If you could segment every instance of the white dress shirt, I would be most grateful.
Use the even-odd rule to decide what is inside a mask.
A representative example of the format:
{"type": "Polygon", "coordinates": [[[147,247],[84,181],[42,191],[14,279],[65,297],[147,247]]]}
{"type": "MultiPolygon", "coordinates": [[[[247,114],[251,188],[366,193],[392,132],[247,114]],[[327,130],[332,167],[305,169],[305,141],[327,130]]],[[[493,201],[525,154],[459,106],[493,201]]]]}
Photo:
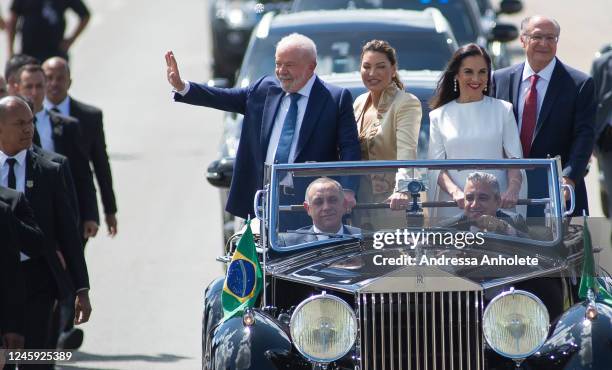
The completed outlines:
{"type": "MultiPolygon", "coordinates": [[[[274,121],[274,123],[270,137],[265,162],[270,164],[274,162],[274,159],[282,131],[283,125],[291,103],[290,93],[285,93],[285,95],[282,99],[274,121]]],[[[288,160],[288,163],[293,163],[295,159],[298,140],[301,127],[306,108],[308,103],[308,99],[316,77],[314,74],[298,92],[301,96],[297,103],[298,107],[298,111],[297,120],[288,160]]]]}
{"type": "Polygon", "coordinates": [[[40,112],[36,113],[36,129],[40,138],[41,145],[43,149],[54,152],[55,151],[53,139],[53,129],[50,117],[48,112],[46,109],[42,109],[40,112]]]}
{"type": "MultiPolygon", "coordinates": [[[[317,240],[326,240],[330,238],[328,235],[316,235],[317,240]]],[[[341,225],[339,229],[335,234],[339,235],[343,235],[344,233],[344,225],[341,225]]],[[[313,225],[313,232],[318,233],[325,233],[325,232],[317,228],[316,225],[313,225]]]]}
{"type": "MultiPolygon", "coordinates": [[[[551,62],[544,68],[537,73],[539,77],[536,85],[537,95],[537,108],[536,123],[541,109],[542,105],[556,62],[556,58],[553,58],[551,62]]],[[[530,76],[537,74],[535,73],[526,59],[523,70],[521,82],[519,87],[518,106],[518,115],[519,133],[522,126],[522,118],[526,96],[531,86],[530,76]]]]}
{"type": "Polygon", "coordinates": [[[49,111],[53,108],[56,107],[62,115],[70,116],[70,98],[68,95],[63,101],[56,105],[51,102],[46,98],[44,100],[43,105],[45,110],[49,111]]]}
{"type": "MultiPolygon", "coordinates": [[[[10,166],[7,162],[7,158],[15,158],[16,162],[14,166],[15,177],[16,181],[16,190],[25,193],[26,177],[26,161],[27,149],[24,149],[15,155],[11,157],[7,155],[0,150],[0,185],[8,188],[8,178],[10,166]]],[[[28,256],[20,252],[21,261],[24,261],[30,258],[28,256]]]]}
{"type": "MultiPolygon", "coordinates": [[[[26,161],[27,149],[24,149],[11,158],[16,158],[17,162],[15,164],[14,169],[16,180],[16,190],[25,193],[26,165],[26,161]]],[[[0,150],[0,186],[8,187],[9,164],[7,163],[7,159],[12,157],[7,155],[0,150]]]]}

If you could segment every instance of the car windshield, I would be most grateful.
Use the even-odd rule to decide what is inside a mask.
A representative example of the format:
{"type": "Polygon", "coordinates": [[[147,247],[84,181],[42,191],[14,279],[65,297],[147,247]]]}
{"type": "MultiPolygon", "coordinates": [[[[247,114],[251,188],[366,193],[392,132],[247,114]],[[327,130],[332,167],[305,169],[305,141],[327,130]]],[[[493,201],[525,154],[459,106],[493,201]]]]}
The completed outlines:
{"type": "Polygon", "coordinates": [[[292,11],[323,10],[360,8],[367,9],[377,8],[390,9],[423,10],[429,7],[437,8],[446,18],[450,24],[457,39],[459,44],[463,44],[475,41],[478,36],[477,27],[476,25],[478,20],[474,19],[473,12],[468,7],[465,0],[295,0],[292,7],[292,11]]]}
{"type": "MultiPolygon", "coordinates": [[[[339,73],[359,71],[361,50],[362,46],[368,41],[375,38],[385,40],[395,47],[398,53],[399,69],[408,70],[443,70],[446,63],[451,57],[455,47],[454,43],[448,41],[444,34],[419,32],[378,32],[372,30],[357,32],[331,32],[318,28],[308,32],[304,30],[300,32],[313,39],[317,46],[318,57],[317,62],[317,74],[321,75],[339,73]]],[[[275,47],[278,42],[285,34],[272,34],[265,38],[254,38],[245,57],[238,80],[239,86],[244,86],[265,75],[274,74],[274,63],[275,47]]]]}
{"type": "MultiPolygon", "coordinates": [[[[375,161],[280,165],[273,166],[270,179],[270,204],[271,240],[273,248],[280,251],[297,249],[344,240],[361,239],[377,241],[416,231],[423,235],[439,232],[443,234],[463,235],[471,233],[486,238],[544,246],[555,246],[560,237],[562,206],[559,200],[559,181],[552,181],[558,174],[555,160],[438,160],[434,161],[375,161]],[[448,176],[464,192],[462,209],[440,184],[442,176],[448,176]],[[519,200],[515,206],[503,207],[502,203],[511,193],[519,200]],[[353,192],[357,202],[350,212],[344,197],[353,192]],[[514,193],[508,189],[511,183],[521,183],[514,193]]],[[[441,242],[454,244],[466,242],[455,239],[441,242]]],[[[408,244],[422,241],[409,241],[403,239],[408,244]]]]}

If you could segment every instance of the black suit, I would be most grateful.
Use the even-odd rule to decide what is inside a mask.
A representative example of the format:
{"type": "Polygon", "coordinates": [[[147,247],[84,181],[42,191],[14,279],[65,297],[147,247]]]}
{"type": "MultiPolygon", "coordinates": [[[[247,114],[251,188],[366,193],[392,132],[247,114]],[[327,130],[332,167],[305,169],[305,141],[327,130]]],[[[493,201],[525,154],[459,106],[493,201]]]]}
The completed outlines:
{"type": "Polygon", "coordinates": [[[78,196],[77,195],[72,174],[70,167],[69,160],[64,156],[60,154],[42,149],[39,145],[33,145],[32,150],[46,159],[52,162],[56,163],[60,166],[60,170],[66,186],[71,206],[77,218],[77,222],[80,224],[78,196]]]}
{"type": "Polygon", "coordinates": [[[25,195],[32,208],[35,220],[44,234],[42,256],[21,263],[26,285],[26,301],[25,316],[29,319],[25,321],[24,334],[26,342],[25,347],[30,349],[46,348],[48,341],[48,331],[53,306],[56,299],[73,294],[79,288],[89,288],[88,274],[83,250],[74,212],[71,207],[62,173],[59,165],[44,158],[29,149],[26,158],[25,195]],[[61,251],[68,269],[63,270],[56,251],[61,251]]]}
{"type": "Polygon", "coordinates": [[[41,230],[37,224],[32,209],[29,204],[24,193],[8,188],[0,186],[0,205],[6,206],[10,212],[6,220],[12,225],[11,228],[14,233],[15,241],[22,252],[32,258],[43,256],[43,235],[41,230]]]}
{"type": "Polygon", "coordinates": [[[64,293],[62,289],[71,289],[89,288],[88,274],[78,228],[76,222],[76,217],[70,206],[69,196],[63,178],[61,167],[29,149],[26,159],[26,185],[25,194],[34,212],[35,219],[45,235],[44,242],[45,252],[48,256],[49,265],[57,281],[60,295],[64,293]],[[61,251],[66,261],[70,281],[66,281],[66,276],[57,259],[56,250],[61,251]]]}
{"type": "Polygon", "coordinates": [[[35,221],[33,212],[28,203],[24,194],[15,190],[0,186],[0,235],[2,235],[2,244],[0,248],[0,295],[2,302],[0,309],[0,332],[15,332],[24,333],[25,288],[24,277],[22,273],[19,251],[23,252],[31,258],[40,258],[43,253],[43,235],[35,221]]]}
{"type": "Polygon", "coordinates": [[[25,308],[25,294],[23,278],[21,273],[19,251],[17,245],[17,236],[14,228],[12,225],[14,216],[8,204],[0,201],[0,235],[2,235],[2,245],[0,245],[0,335],[8,332],[15,333],[23,333],[23,312],[25,308]]]}
{"type": "MultiPolygon", "coordinates": [[[[560,156],[562,164],[562,175],[570,178],[576,185],[576,205],[574,215],[581,215],[583,210],[588,211],[586,188],[584,181],[585,170],[593,149],[596,103],[593,80],[587,75],[564,64],[557,59],[537,120],[530,152],[527,158],[542,158],[560,156]]],[[[518,123],[519,92],[524,62],[497,71],[492,75],[491,88],[492,96],[513,103],[515,117],[518,123]]],[[[542,189],[548,182],[543,173],[528,171],[529,198],[548,196],[548,189],[542,189]]]]}
{"type": "MultiPolygon", "coordinates": [[[[595,84],[595,90],[598,102],[596,120],[596,139],[599,140],[602,134],[604,130],[608,129],[612,112],[612,51],[607,51],[598,58],[593,61],[591,73],[595,84]]],[[[608,144],[609,147],[612,147],[612,143],[604,143],[599,141],[600,148],[602,144],[608,144]]]]}
{"type": "Polygon", "coordinates": [[[86,221],[95,221],[99,224],[99,218],[97,205],[96,192],[90,167],[84,149],[81,144],[82,137],[81,130],[79,123],[76,119],[53,112],[49,111],[50,118],[52,126],[52,136],[54,144],[54,151],[68,158],[78,200],[79,208],[79,214],[81,222],[86,221]]]}
{"type": "Polygon", "coordinates": [[[70,108],[69,115],[79,120],[82,134],[82,145],[84,150],[92,164],[98,184],[101,195],[101,199],[104,209],[104,214],[115,214],[117,211],[115,196],[113,189],[112,175],[107,152],[105,138],[103,123],[103,115],[101,110],[93,106],[85,104],[70,97],[70,108]]]}

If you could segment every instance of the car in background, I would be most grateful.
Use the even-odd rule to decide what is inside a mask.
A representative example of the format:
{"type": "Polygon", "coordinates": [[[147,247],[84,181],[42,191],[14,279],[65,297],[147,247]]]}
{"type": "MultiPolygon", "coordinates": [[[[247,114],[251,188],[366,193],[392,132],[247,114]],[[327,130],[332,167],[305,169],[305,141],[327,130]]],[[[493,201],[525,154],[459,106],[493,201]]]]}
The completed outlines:
{"type": "MultiPolygon", "coordinates": [[[[495,67],[500,68],[510,65],[510,57],[505,44],[517,38],[519,33],[517,27],[511,24],[502,23],[497,20],[496,14],[488,0],[481,2],[480,7],[476,0],[295,0],[290,8],[292,12],[308,11],[319,9],[395,9],[422,10],[432,7],[438,9],[448,20],[459,45],[474,42],[488,49],[490,53],[495,67]]],[[[509,12],[520,9],[515,1],[506,0],[500,5],[501,9],[509,12]]]]}
{"type": "MultiPolygon", "coordinates": [[[[359,74],[361,49],[366,42],[374,38],[388,40],[397,50],[400,75],[408,90],[419,98],[423,107],[423,117],[419,142],[419,156],[426,155],[429,132],[429,121],[427,103],[433,94],[440,72],[457,48],[457,44],[446,20],[438,10],[432,8],[424,11],[390,10],[373,9],[317,11],[288,14],[266,14],[253,32],[235,87],[246,87],[262,76],[274,73],[274,62],[275,46],[282,37],[296,31],[313,39],[317,46],[318,57],[316,73],[324,80],[349,89],[354,99],[365,91],[359,74]]],[[[226,203],[242,126],[242,115],[227,112],[224,116],[224,132],[222,136],[217,159],[208,166],[207,175],[208,182],[220,188],[222,204],[226,203]]],[[[235,230],[234,218],[223,209],[224,239],[228,240],[235,230]]],[[[216,80],[209,83],[225,85],[228,81],[216,80]]]]}
{"type": "Polygon", "coordinates": [[[476,0],[478,7],[481,16],[485,16],[489,14],[493,15],[506,14],[514,14],[520,12],[523,8],[523,4],[521,0],[502,0],[499,4],[499,9],[495,10],[490,0],[476,0]]]}
{"type": "Polygon", "coordinates": [[[217,78],[223,78],[233,81],[242,61],[252,30],[267,11],[280,11],[288,7],[290,2],[286,0],[209,0],[208,9],[208,20],[210,25],[212,65],[212,75],[217,78]]]}

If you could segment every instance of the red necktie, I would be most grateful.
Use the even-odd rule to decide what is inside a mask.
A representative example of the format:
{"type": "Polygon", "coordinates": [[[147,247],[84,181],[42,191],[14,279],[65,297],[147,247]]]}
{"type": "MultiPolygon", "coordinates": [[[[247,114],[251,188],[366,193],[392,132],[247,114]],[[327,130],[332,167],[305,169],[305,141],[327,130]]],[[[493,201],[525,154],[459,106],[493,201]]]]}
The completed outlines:
{"type": "Polygon", "coordinates": [[[536,87],[539,76],[535,74],[530,77],[531,83],[530,88],[526,95],[524,105],[522,117],[522,123],[520,136],[523,152],[523,157],[527,158],[529,155],[532,141],[537,119],[537,91],[536,87]]]}

